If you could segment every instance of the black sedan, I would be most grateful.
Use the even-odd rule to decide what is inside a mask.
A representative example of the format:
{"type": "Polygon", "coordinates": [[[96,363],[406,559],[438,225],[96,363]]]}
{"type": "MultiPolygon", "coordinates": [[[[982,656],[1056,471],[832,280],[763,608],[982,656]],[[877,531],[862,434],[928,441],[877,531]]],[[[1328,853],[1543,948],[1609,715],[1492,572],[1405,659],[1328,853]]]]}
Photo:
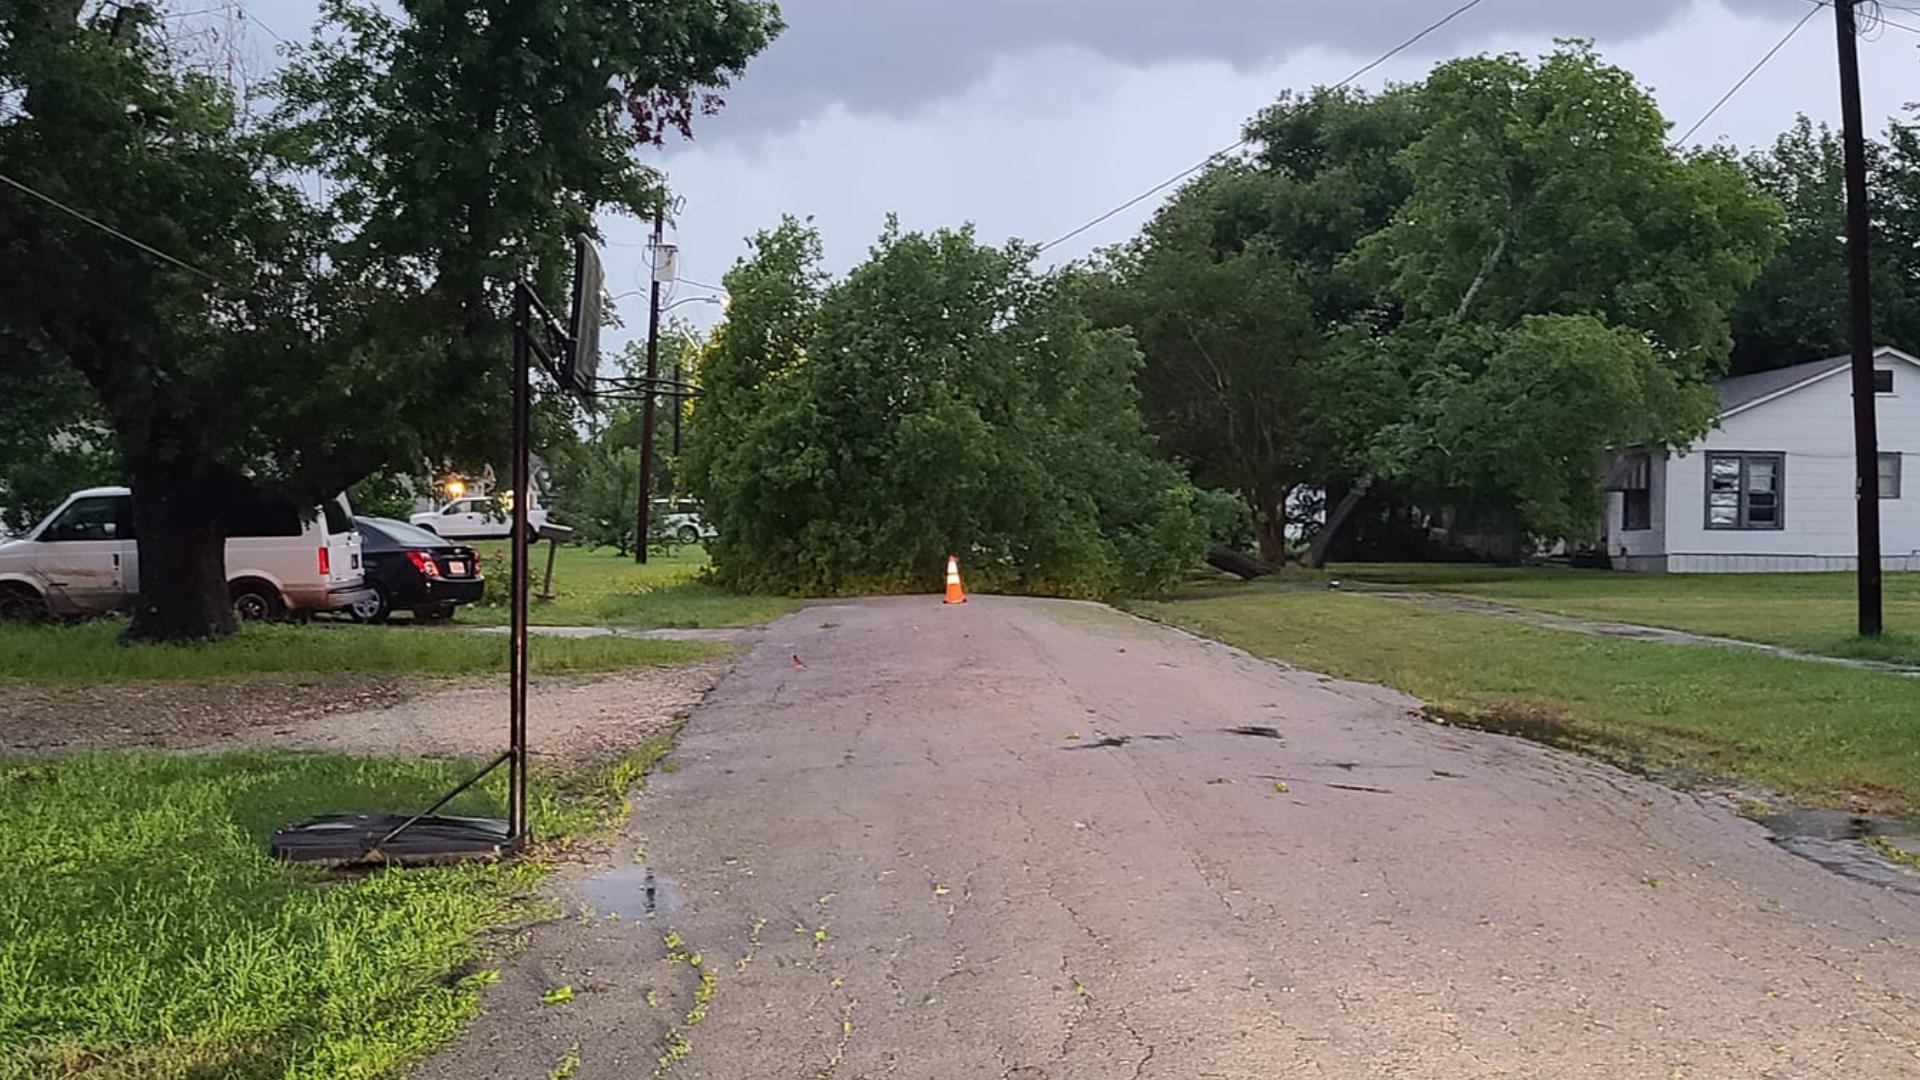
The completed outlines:
{"type": "Polygon", "coordinates": [[[476,553],[471,548],[455,545],[435,534],[404,522],[380,517],[356,517],[361,539],[361,559],[366,580],[375,595],[349,609],[356,622],[383,623],[395,609],[411,609],[417,619],[448,618],[456,605],[480,600],[485,588],[476,553]]]}

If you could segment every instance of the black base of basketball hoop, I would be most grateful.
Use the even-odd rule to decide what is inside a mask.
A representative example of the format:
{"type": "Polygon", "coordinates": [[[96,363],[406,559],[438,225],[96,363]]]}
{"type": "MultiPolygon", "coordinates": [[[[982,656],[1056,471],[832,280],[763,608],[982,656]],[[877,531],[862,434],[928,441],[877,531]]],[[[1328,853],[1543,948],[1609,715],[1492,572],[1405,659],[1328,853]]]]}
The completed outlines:
{"type": "Polygon", "coordinates": [[[286,861],[328,866],[435,865],[474,861],[494,861],[514,849],[506,820],[457,817],[425,817],[408,824],[409,816],[385,813],[344,813],[326,815],[280,829],[273,837],[270,846],[272,856],[286,861]]]}

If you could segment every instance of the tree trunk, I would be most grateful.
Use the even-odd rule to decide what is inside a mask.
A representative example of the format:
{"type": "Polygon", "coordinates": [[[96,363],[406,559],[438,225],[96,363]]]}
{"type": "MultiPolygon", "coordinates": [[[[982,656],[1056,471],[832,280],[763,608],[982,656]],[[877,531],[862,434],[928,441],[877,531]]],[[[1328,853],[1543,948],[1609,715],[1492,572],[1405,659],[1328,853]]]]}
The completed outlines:
{"type": "Polygon", "coordinates": [[[1274,573],[1276,568],[1271,564],[1225,547],[1214,547],[1205,558],[1209,565],[1224,572],[1236,575],[1244,580],[1251,580],[1274,573]]]}
{"type": "Polygon", "coordinates": [[[132,623],[124,636],[131,641],[193,641],[228,636],[235,632],[235,618],[226,583],[224,530],[220,522],[220,493],[230,487],[216,479],[217,468],[207,464],[135,460],[130,463],[139,586],[132,623]]]}
{"type": "Polygon", "coordinates": [[[1316,569],[1324,567],[1329,549],[1340,531],[1364,498],[1371,484],[1371,479],[1363,479],[1346,493],[1338,504],[1328,511],[1325,523],[1315,535],[1303,559],[1304,565],[1316,569]]]}
{"type": "Polygon", "coordinates": [[[1286,558],[1286,492],[1275,494],[1269,490],[1255,492],[1250,500],[1253,510],[1253,525],[1262,561],[1274,565],[1282,564],[1286,558]]]}

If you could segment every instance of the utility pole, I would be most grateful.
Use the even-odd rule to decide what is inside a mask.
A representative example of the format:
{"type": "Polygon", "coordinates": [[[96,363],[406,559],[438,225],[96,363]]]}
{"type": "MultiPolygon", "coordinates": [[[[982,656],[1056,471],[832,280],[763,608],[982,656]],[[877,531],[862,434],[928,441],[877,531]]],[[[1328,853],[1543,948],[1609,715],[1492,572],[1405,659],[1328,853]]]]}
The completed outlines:
{"type": "Polygon", "coordinates": [[[636,514],[636,563],[647,563],[650,529],[650,503],[655,425],[655,411],[654,407],[658,369],[658,345],[661,285],[660,274],[664,219],[664,193],[661,202],[656,205],[651,248],[651,279],[647,355],[642,412],[642,430],[639,460],[639,485],[636,514]]]}
{"type": "Polygon", "coordinates": [[[1857,47],[1856,0],[1833,0],[1838,40],[1847,216],[1846,229],[1850,303],[1851,366],[1856,476],[1858,632],[1861,637],[1878,637],[1883,629],[1877,432],[1869,258],[1869,216],[1857,47]]]}

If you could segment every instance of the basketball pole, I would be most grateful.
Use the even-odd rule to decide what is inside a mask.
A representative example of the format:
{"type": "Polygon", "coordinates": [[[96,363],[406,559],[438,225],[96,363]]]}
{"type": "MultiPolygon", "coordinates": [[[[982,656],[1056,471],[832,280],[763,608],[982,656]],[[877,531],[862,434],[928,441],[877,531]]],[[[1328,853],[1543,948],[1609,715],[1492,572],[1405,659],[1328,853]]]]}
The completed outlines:
{"type": "Polygon", "coordinates": [[[531,460],[533,365],[535,358],[561,388],[589,404],[598,383],[598,332],[602,311],[602,274],[598,257],[584,240],[576,240],[574,310],[567,324],[556,318],[524,279],[514,281],[511,318],[512,527],[510,544],[509,747],[424,810],[410,815],[366,812],[321,815],[276,831],[268,847],[273,856],[291,861],[333,865],[420,864],[495,858],[527,846],[531,839],[528,817],[528,726],[531,460]],[[504,764],[509,768],[508,820],[434,816],[443,808],[504,764]],[[534,336],[536,317],[546,342],[534,336]]]}
{"type": "Polygon", "coordinates": [[[512,377],[513,471],[513,519],[511,544],[509,794],[508,837],[513,844],[523,844],[527,835],[527,739],[529,544],[531,405],[531,308],[528,285],[516,280],[513,303],[513,373],[512,377]]]}

